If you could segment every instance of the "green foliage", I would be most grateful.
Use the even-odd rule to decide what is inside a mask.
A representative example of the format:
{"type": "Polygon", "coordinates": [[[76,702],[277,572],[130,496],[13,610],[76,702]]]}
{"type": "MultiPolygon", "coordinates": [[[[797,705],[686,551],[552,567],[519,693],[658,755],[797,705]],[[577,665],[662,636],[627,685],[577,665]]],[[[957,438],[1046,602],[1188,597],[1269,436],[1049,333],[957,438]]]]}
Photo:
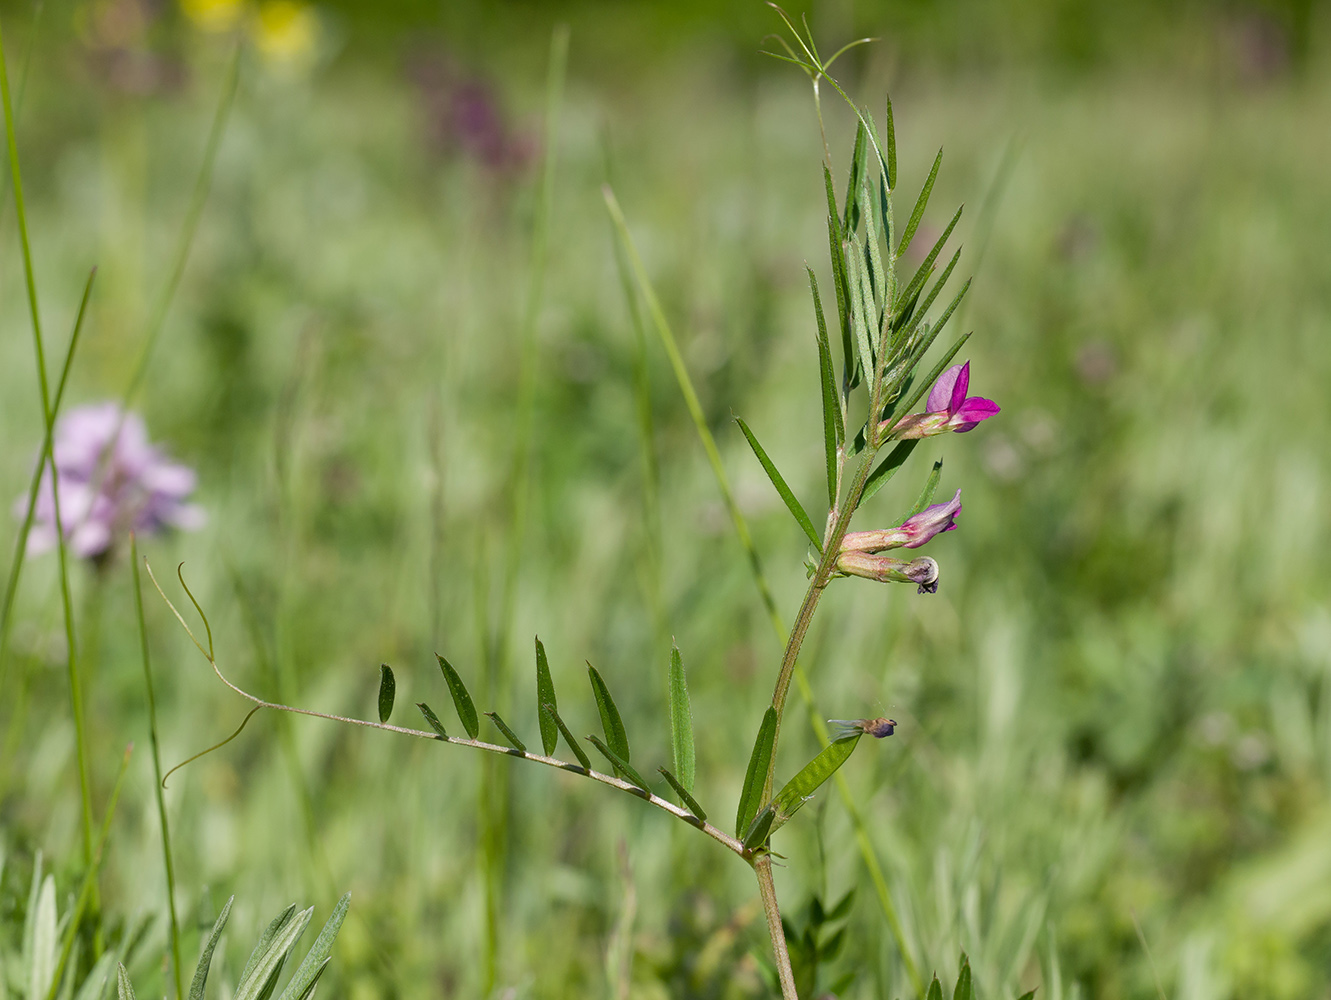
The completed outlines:
{"type": "Polygon", "coordinates": [[[554,714],[557,709],[556,695],[544,647],[539,638],[535,637],[536,670],[536,687],[539,722],[543,751],[546,756],[552,755],[557,747],[559,728],[554,714]],[[547,705],[550,711],[544,711],[547,705]]]}
{"type": "Polygon", "coordinates": [[[469,738],[475,741],[479,734],[479,720],[474,704],[466,687],[457,671],[443,656],[436,654],[436,658],[448,685],[454,704],[456,712],[469,738]]]}
{"type": "Polygon", "coordinates": [[[683,662],[678,647],[672,643],[668,679],[668,704],[670,717],[672,757],[677,779],[670,777],[672,785],[682,786],[680,794],[687,795],[694,788],[696,754],[691,706],[683,662]]]}
{"type": "Polygon", "coordinates": [[[381,664],[381,677],[377,700],[378,715],[380,723],[387,723],[391,716],[396,694],[396,682],[391,668],[386,664],[381,664]]]}
{"type": "Polygon", "coordinates": [[[744,836],[758,811],[762,794],[763,783],[772,755],[777,725],[776,711],[769,707],[764,714],[751,752],[737,809],[736,836],[744,836]]]}

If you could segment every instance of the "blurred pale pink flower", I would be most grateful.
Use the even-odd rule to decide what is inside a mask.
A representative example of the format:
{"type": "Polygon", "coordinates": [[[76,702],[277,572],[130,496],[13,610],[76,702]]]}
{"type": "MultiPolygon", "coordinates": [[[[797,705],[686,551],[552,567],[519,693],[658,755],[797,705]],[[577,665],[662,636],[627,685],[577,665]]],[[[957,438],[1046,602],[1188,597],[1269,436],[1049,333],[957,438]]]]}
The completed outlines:
{"type": "MultiPolygon", "coordinates": [[[[136,413],[123,413],[119,405],[109,402],[75,408],[60,418],[55,429],[53,448],[61,521],[70,551],[82,558],[94,558],[108,554],[117,538],[130,530],[148,535],[169,528],[196,530],[206,521],[201,507],[184,502],[195,489],[197,476],[190,467],[171,461],[149,442],[145,425],[136,413]]],[[[30,554],[52,549],[56,543],[55,499],[49,467],[43,474],[28,544],[30,554]]],[[[19,519],[26,515],[26,501],[22,497],[13,508],[19,519]]]]}
{"type": "Polygon", "coordinates": [[[918,548],[942,532],[953,530],[957,527],[955,520],[962,507],[959,489],[951,501],[926,507],[923,511],[905,520],[900,526],[890,529],[847,533],[844,537],[841,547],[842,552],[857,550],[868,552],[877,552],[897,547],[918,548]]]}
{"type": "Polygon", "coordinates": [[[999,413],[1000,407],[992,401],[981,397],[967,397],[969,382],[969,362],[948,368],[944,371],[929,393],[925,413],[909,414],[893,424],[886,422],[880,425],[880,431],[895,439],[918,439],[951,431],[964,432],[971,430],[980,422],[999,413]]]}

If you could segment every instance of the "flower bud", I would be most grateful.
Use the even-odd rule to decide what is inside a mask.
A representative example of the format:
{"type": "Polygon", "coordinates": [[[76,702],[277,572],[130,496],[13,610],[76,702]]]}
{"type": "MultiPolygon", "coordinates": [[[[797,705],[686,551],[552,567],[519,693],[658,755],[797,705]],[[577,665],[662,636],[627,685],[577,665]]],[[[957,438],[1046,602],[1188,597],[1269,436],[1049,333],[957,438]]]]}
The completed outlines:
{"type": "Polygon", "coordinates": [[[841,548],[843,552],[857,550],[868,552],[877,552],[897,547],[918,548],[939,534],[956,528],[955,520],[962,508],[959,489],[952,500],[946,503],[931,505],[919,513],[905,520],[900,526],[891,529],[849,533],[844,536],[841,548]]]}
{"type": "Polygon", "coordinates": [[[901,582],[917,584],[919,593],[933,593],[937,591],[939,572],[938,564],[932,558],[924,557],[909,561],[873,554],[859,550],[840,552],[836,562],[836,569],[843,574],[884,582],[901,582]]]}

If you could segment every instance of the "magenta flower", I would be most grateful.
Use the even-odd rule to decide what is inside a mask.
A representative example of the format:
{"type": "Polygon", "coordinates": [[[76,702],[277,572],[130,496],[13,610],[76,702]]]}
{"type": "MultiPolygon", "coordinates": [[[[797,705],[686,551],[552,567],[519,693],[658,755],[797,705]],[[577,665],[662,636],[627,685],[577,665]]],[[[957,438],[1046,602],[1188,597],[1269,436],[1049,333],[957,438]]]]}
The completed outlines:
{"type": "Polygon", "coordinates": [[[931,505],[919,513],[905,520],[900,526],[890,529],[847,533],[844,537],[841,547],[842,552],[857,550],[868,552],[878,552],[896,547],[917,548],[923,545],[942,532],[953,530],[957,527],[955,520],[962,507],[959,489],[952,500],[946,503],[931,505]]]}
{"type": "MultiPolygon", "coordinates": [[[[149,443],[143,419],[133,413],[123,413],[117,404],[109,402],[78,407],[58,419],[52,444],[62,527],[71,551],[81,558],[98,558],[108,553],[118,537],[131,530],[147,535],[169,528],[195,530],[203,525],[206,516],[199,507],[185,502],[196,486],[196,475],[189,467],[168,460],[160,450],[149,443]]],[[[56,546],[55,498],[49,468],[43,474],[28,542],[29,553],[40,553],[56,546]]],[[[22,519],[26,514],[26,500],[20,499],[13,510],[22,519]]]]}
{"type": "Polygon", "coordinates": [[[879,425],[880,432],[893,439],[918,439],[951,431],[964,432],[971,430],[980,422],[998,413],[1001,408],[991,400],[980,397],[967,397],[969,382],[969,362],[947,368],[930,391],[926,405],[926,412],[907,415],[893,424],[886,421],[879,425]]]}

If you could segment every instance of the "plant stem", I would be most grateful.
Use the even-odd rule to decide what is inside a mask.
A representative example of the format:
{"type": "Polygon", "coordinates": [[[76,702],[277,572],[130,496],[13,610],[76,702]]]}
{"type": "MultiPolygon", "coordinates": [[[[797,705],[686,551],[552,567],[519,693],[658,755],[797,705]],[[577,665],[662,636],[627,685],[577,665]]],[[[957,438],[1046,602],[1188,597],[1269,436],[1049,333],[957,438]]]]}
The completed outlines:
{"type": "Polygon", "coordinates": [[[52,441],[54,414],[47,371],[17,147],[7,69],[3,52],[3,33],[0,31],[0,100],[3,104],[8,154],[24,266],[25,282],[31,318],[37,372],[46,436],[46,448],[43,458],[51,468],[62,596],[67,644],[67,660],[72,710],[75,724],[81,795],[84,860],[89,868],[93,862],[93,826],[81,692],[78,675],[67,557],[60,515],[52,441]]]}
{"type": "Polygon", "coordinates": [[[776,713],[776,731],[761,802],[771,797],[784,706],[800,650],[811,623],[822,593],[833,575],[840,544],[846,533],[865,486],[878,449],[876,444],[870,443],[845,500],[841,507],[825,542],[823,555],[811,581],[792,628],[784,652],[771,703],[776,713]]]}
{"type": "Polygon", "coordinates": [[[784,1000],[799,1000],[791,966],[784,928],[775,889],[770,854],[765,853],[754,859],[753,863],[770,935],[780,983],[784,1000]]]}
{"type": "Polygon", "coordinates": [[[184,999],[179,928],[175,899],[175,882],[168,821],[165,807],[155,706],[155,698],[151,672],[147,628],[143,605],[135,534],[131,532],[130,538],[135,606],[139,628],[149,721],[150,746],[155,779],[154,788],[160,822],[170,924],[172,964],[177,1000],[184,999]]]}

